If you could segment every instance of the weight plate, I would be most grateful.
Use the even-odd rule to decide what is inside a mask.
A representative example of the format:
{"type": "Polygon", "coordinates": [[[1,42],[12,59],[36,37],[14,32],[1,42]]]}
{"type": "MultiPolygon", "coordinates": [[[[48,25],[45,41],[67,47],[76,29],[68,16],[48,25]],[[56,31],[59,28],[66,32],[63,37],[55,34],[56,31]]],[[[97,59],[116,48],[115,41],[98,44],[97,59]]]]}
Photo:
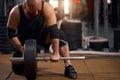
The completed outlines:
{"type": "Polygon", "coordinates": [[[36,40],[32,39],[28,40],[25,41],[25,45],[24,48],[25,46],[24,55],[24,65],[25,67],[24,72],[27,79],[28,80],[34,80],[36,77],[37,72],[36,71],[37,66],[36,53],[36,40]]]}

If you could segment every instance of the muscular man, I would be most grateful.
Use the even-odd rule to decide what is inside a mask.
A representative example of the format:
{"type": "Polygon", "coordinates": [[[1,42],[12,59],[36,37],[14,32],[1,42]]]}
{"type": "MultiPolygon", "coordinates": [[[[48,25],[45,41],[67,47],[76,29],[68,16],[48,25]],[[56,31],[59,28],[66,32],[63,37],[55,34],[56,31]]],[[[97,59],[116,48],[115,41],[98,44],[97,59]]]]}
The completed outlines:
{"type": "MultiPolygon", "coordinates": [[[[63,32],[57,28],[57,22],[54,10],[51,5],[43,0],[25,0],[22,4],[14,6],[10,13],[7,24],[8,30],[8,35],[10,40],[16,47],[16,49],[14,53],[13,57],[22,57],[24,54],[24,47],[23,47],[25,40],[30,39],[36,39],[38,45],[40,45],[44,47],[45,48],[49,48],[50,44],[54,45],[53,46],[53,53],[51,56],[51,60],[54,61],[58,61],[60,57],[60,55],[64,57],[69,57],[69,49],[67,41],[63,32]],[[45,23],[47,26],[46,28],[44,25],[45,23]]],[[[65,66],[65,68],[64,75],[70,78],[77,78],[77,74],[75,70],[71,64],[70,60],[64,60],[65,66]]],[[[18,64],[12,63],[12,67],[13,71],[17,74],[19,74],[23,73],[24,69],[24,64],[18,64]]]]}

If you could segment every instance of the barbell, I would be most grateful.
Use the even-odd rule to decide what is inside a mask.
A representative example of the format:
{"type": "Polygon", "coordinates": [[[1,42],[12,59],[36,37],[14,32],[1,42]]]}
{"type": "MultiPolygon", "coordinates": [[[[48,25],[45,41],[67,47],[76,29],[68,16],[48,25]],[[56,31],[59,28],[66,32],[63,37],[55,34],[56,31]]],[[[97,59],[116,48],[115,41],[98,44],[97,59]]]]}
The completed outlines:
{"type": "MultiPolygon", "coordinates": [[[[85,59],[85,56],[82,56],[78,57],[60,57],[59,60],[76,60],[85,59]]],[[[44,57],[36,57],[35,59],[38,61],[43,61],[48,62],[46,61],[51,60],[51,57],[47,56],[42,56],[44,57]]],[[[24,62],[24,58],[22,57],[13,57],[15,58],[10,58],[10,61],[15,62],[24,62]]]]}
{"type": "MultiPolygon", "coordinates": [[[[32,39],[27,40],[25,41],[24,50],[24,57],[14,57],[10,58],[10,61],[13,62],[23,62],[24,64],[24,72],[25,76],[27,79],[28,80],[35,80],[37,73],[37,61],[47,61],[52,59],[48,56],[38,57],[37,58],[36,48],[37,50],[36,45],[36,40],[32,39]]],[[[86,56],[72,57],[60,57],[60,60],[82,60],[86,59],[101,58],[109,58],[120,57],[120,55],[110,55],[112,56],[108,55],[101,55],[97,56],[86,56]]]]}
{"type": "MultiPolygon", "coordinates": [[[[119,57],[120,57],[120,55],[106,55],[102,56],[104,55],[100,55],[98,56],[87,56],[73,57],[60,57],[59,60],[78,60],[89,59],[102,58],[115,58],[116,56],[116,58],[119,57]]],[[[38,61],[43,61],[47,62],[47,61],[52,59],[48,56],[44,56],[40,57],[36,57],[35,60],[38,61]]],[[[16,62],[24,62],[24,58],[22,57],[13,57],[15,58],[10,58],[10,61],[18,63],[16,62]]]]}

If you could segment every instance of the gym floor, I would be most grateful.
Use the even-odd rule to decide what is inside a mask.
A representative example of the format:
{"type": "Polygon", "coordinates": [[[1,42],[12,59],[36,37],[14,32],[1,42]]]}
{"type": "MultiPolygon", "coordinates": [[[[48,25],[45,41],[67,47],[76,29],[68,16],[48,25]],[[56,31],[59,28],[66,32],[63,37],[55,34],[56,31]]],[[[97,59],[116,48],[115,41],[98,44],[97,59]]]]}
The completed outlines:
{"type": "MultiPolygon", "coordinates": [[[[78,79],[75,80],[120,80],[120,58],[113,58],[111,59],[94,59],[78,60],[72,60],[72,63],[76,70],[78,74],[78,79]]],[[[63,73],[64,73],[64,64],[62,60],[58,61],[60,62],[53,63],[49,61],[48,62],[40,61],[42,62],[37,62],[37,79],[35,80],[70,80],[70,79],[65,77],[63,73]]],[[[11,61],[10,63],[9,58],[13,55],[11,54],[1,54],[0,57],[0,80],[22,80],[26,80],[24,76],[15,75],[12,71],[11,66],[11,61]],[[8,79],[7,78],[8,76],[8,79]]],[[[80,56],[80,54],[76,54],[72,55],[71,53],[71,56],[80,56]]],[[[38,56],[42,56],[40,55],[42,54],[38,55],[38,56]]]]}

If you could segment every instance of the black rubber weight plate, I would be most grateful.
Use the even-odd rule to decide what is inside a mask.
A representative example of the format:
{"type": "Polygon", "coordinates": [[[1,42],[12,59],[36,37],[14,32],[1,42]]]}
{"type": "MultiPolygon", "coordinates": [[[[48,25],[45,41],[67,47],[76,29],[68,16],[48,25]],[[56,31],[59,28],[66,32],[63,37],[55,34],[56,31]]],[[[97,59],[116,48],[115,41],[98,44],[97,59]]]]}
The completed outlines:
{"type": "Polygon", "coordinates": [[[36,71],[37,66],[36,55],[36,40],[30,39],[31,40],[26,40],[25,43],[25,47],[24,58],[25,72],[24,70],[25,76],[27,79],[28,80],[34,80],[36,77],[37,72],[36,71]]]}

